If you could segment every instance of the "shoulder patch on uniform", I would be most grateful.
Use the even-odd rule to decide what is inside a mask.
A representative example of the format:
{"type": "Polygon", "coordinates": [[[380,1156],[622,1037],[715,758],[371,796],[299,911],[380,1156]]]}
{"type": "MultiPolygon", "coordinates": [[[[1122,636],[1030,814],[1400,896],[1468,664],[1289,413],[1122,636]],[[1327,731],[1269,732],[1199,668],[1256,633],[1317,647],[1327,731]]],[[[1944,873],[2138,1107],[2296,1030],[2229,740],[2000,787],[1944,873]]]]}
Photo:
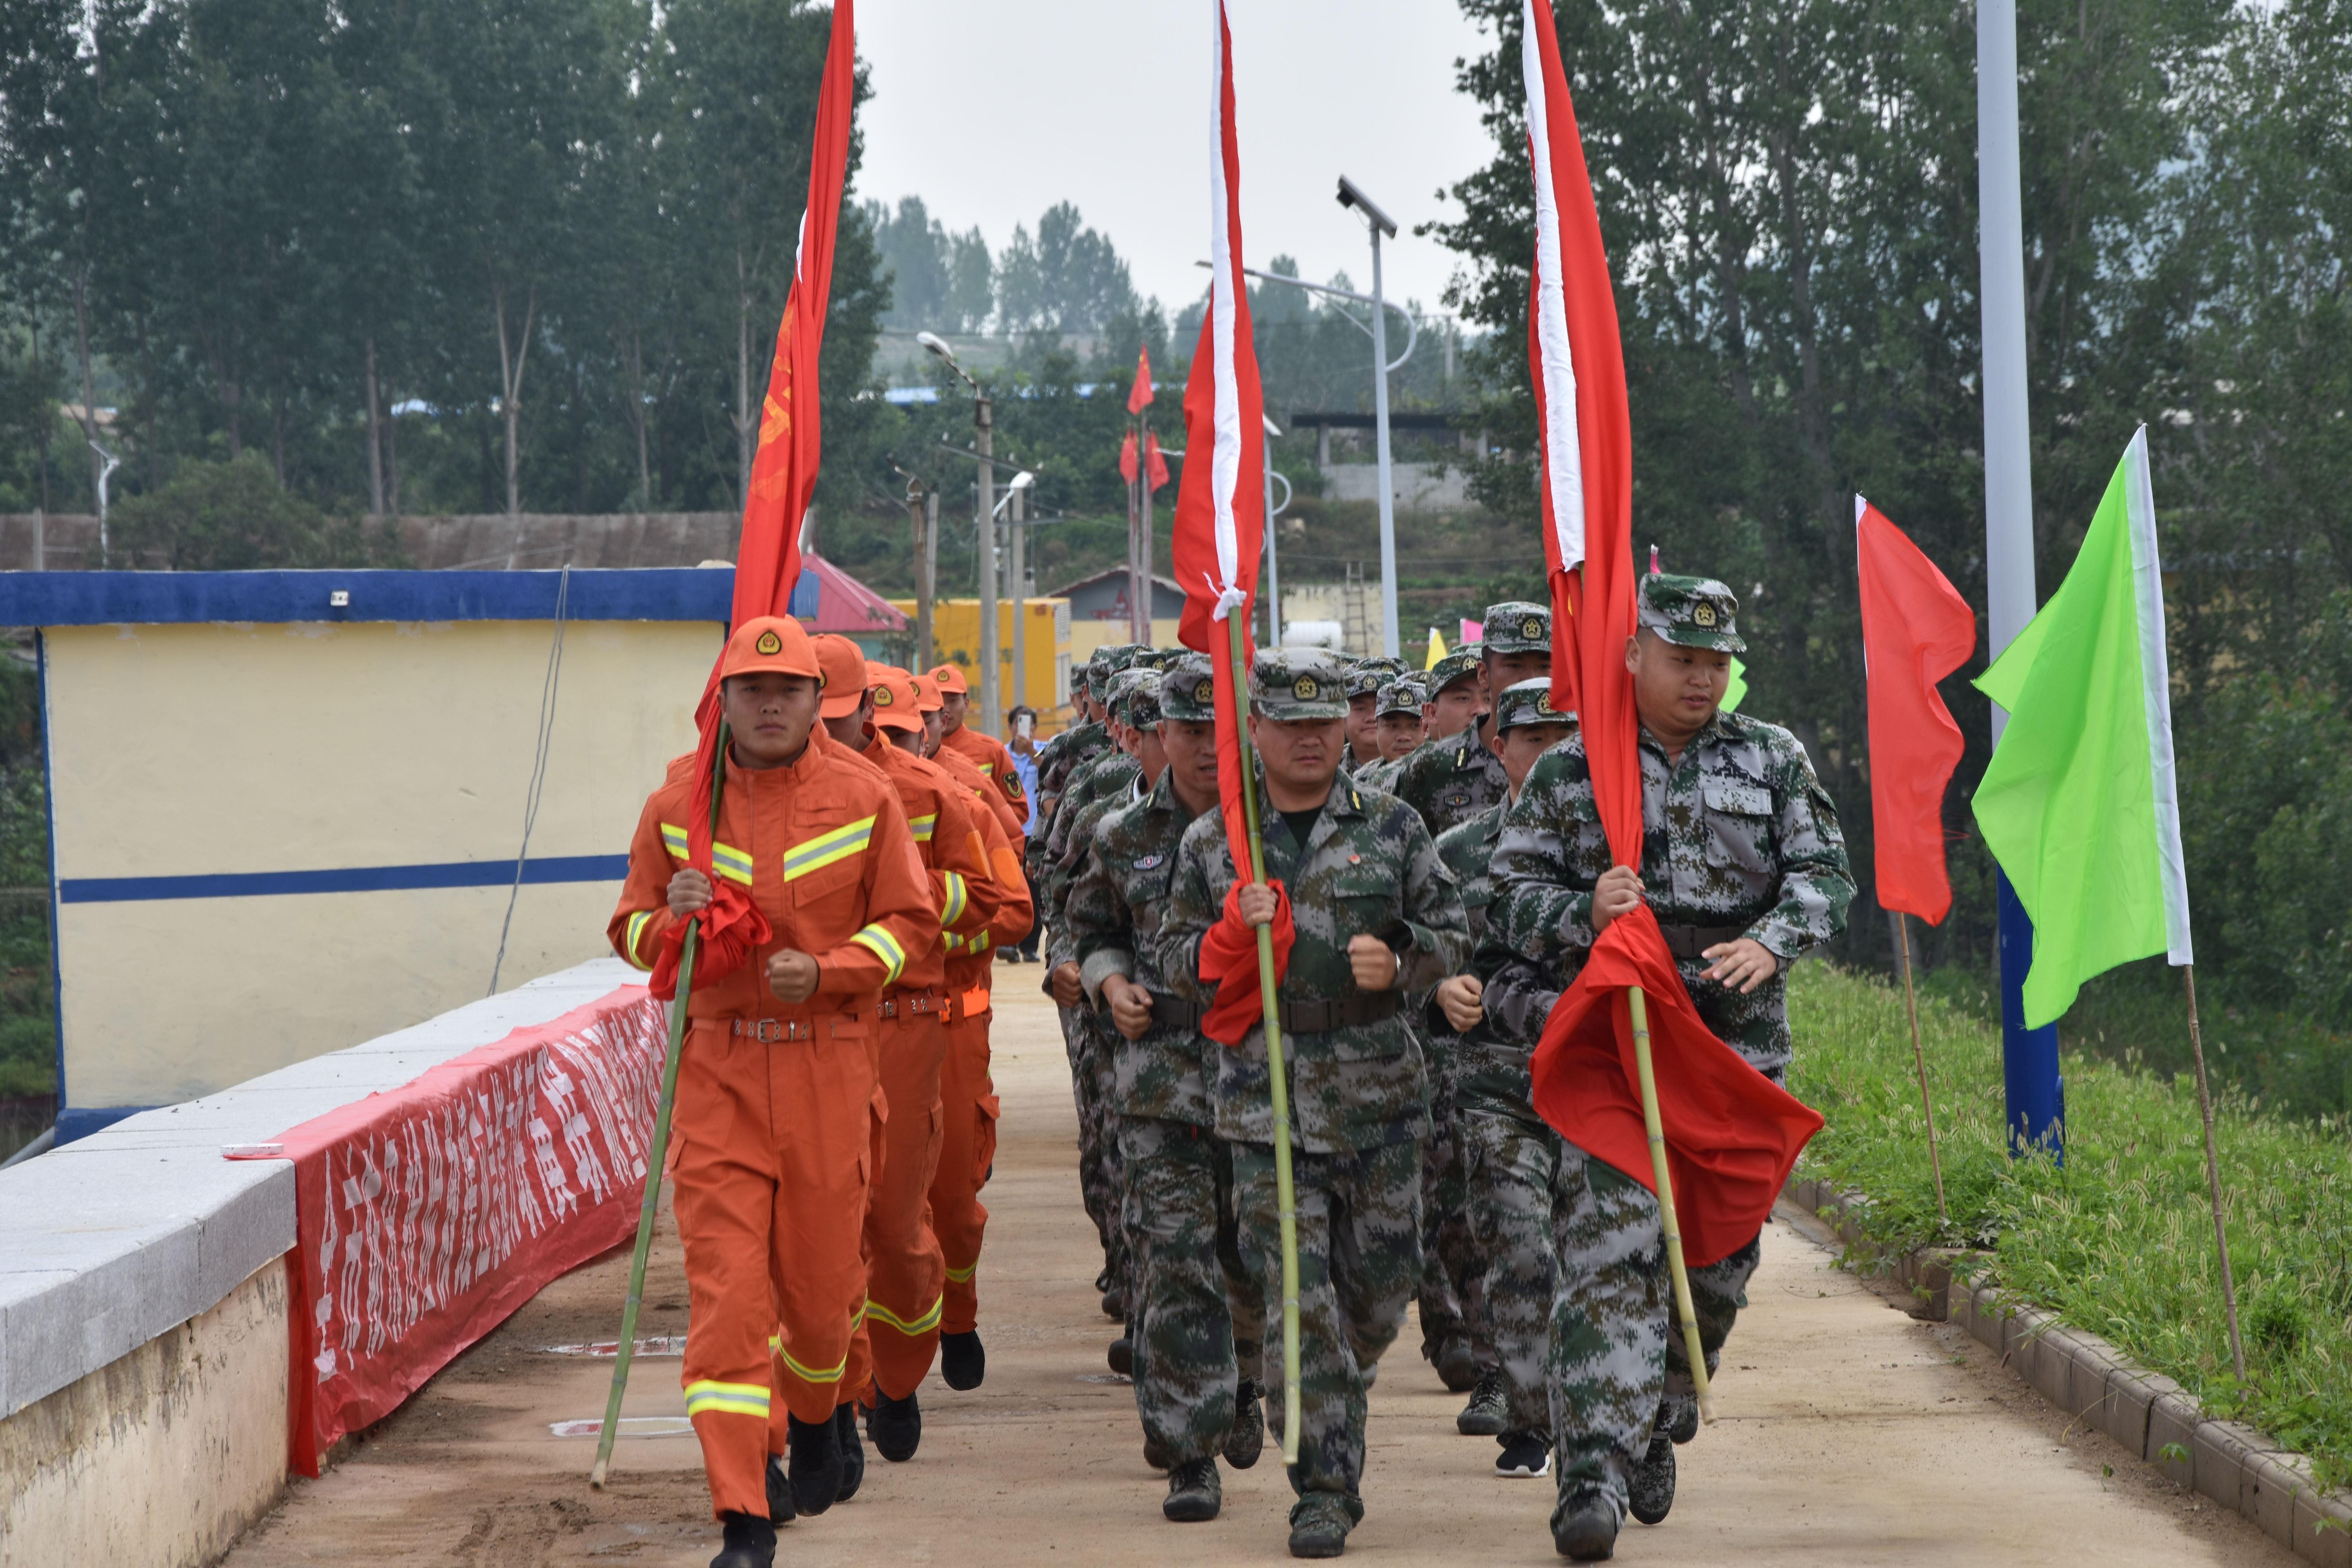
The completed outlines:
{"type": "Polygon", "coordinates": [[[1166,857],[1156,851],[1135,859],[1132,868],[1139,870],[1147,870],[1154,868],[1162,863],[1166,857]]]}

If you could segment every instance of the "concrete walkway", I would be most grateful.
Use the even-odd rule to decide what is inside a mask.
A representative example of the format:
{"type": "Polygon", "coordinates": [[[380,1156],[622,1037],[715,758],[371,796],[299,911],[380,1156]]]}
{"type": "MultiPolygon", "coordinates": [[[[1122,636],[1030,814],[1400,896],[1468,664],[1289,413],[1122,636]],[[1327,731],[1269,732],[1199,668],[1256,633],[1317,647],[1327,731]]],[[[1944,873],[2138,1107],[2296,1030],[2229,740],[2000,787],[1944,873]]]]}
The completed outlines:
{"type": "MultiPolygon", "coordinates": [[[[1619,1561],[1786,1563],[2286,1564],[2294,1560],[2248,1525],[2178,1491],[2100,1436],[2067,1426],[1962,1332],[1915,1322],[1833,1264],[1833,1255],[1787,1217],[1775,1223],[1719,1387],[1725,1419],[1683,1452],[1681,1500],[1664,1526],[1627,1525],[1619,1561]]],[[[1161,1563],[1172,1558],[1284,1563],[1289,1492],[1274,1451],[1250,1472],[1226,1475],[1223,1518],[1208,1525],[1170,1526],[1158,1514],[1164,1483],[1143,1465],[1130,1391],[1104,1372],[1105,1322],[1090,1285],[1100,1260],[1076,1192],[1074,1117],[1055,1013],[1034,991],[1037,969],[1001,967],[995,1076],[1004,1107],[981,1281],[989,1379],[971,1394],[927,1383],[923,1449],[904,1467],[873,1459],[859,1498],[784,1531],[779,1562],[793,1563],[1161,1563]]],[[[691,1436],[623,1440],[609,1491],[585,1487],[593,1441],[551,1436],[551,1423],[601,1415],[611,1363],[544,1353],[541,1348],[613,1336],[628,1262],[624,1252],[562,1279],[449,1369],[319,1481],[298,1481],[276,1513],[226,1560],[231,1568],[318,1564],[703,1564],[718,1547],[691,1436]]],[[[1349,1558],[1384,1563],[1555,1563],[1547,1527],[1552,1484],[1496,1479],[1493,1443],[1453,1433],[1458,1405],[1418,1356],[1409,1324],[1374,1394],[1365,1521],[1350,1540],[1349,1558]]],[[[665,1234],[649,1283],[646,1334],[684,1332],[683,1289],[674,1237],[665,1234]]],[[[629,1415],[682,1415],[676,1361],[640,1361],[629,1415]]]]}

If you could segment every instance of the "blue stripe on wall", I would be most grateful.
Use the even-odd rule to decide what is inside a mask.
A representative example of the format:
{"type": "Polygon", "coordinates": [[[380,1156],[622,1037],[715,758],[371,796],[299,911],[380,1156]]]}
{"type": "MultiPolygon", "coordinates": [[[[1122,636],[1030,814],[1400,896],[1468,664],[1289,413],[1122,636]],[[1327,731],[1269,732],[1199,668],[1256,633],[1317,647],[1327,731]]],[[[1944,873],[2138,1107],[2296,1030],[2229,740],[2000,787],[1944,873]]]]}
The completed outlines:
{"type": "MultiPolygon", "coordinates": [[[[65,904],[512,886],[518,863],[510,859],[327,869],[178,876],[66,879],[59,883],[58,903],[65,904]]],[[[627,873],[627,854],[535,858],[523,864],[524,885],[622,881],[627,873]]]]}
{"type": "MultiPolygon", "coordinates": [[[[551,571],[325,571],[201,572],[59,572],[0,574],[0,626],[224,623],[543,621],[553,619],[562,574],[551,571]],[[337,592],[348,598],[341,607],[331,602],[337,592]]],[[[714,569],[587,569],[572,571],[565,608],[566,619],[584,621],[727,622],[731,615],[734,572],[714,569]]],[[[818,612],[816,574],[803,572],[792,596],[791,614],[812,618],[818,612]]]]}

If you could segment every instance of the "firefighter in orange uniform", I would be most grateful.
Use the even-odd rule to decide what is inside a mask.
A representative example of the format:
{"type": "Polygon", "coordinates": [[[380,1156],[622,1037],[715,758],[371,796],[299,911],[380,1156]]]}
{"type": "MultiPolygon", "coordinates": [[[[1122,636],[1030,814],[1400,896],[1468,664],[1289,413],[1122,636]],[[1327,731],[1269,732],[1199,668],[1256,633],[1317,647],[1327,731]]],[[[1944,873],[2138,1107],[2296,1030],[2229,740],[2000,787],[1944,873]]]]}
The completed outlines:
{"type": "MultiPolygon", "coordinates": [[[[936,1355],[943,1300],[945,1260],[931,1222],[929,1194],[943,1143],[940,1075],[947,1043],[944,952],[937,949],[925,964],[912,964],[880,1005],[881,1079],[887,1106],[885,1146],[865,1227],[869,1300],[845,1384],[867,1402],[867,1433],[887,1459],[910,1459],[920,1440],[920,1415],[916,1391],[936,1355]]],[[[929,876],[944,940],[976,938],[994,914],[999,895],[967,788],[919,755],[924,728],[916,691],[907,673],[864,660],[849,639],[827,636],[813,639],[827,678],[827,728],[846,745],[852,721],[864,728],[865,759],[881,768],[898,793],[929,876]],[[835,718],[831,693],[856,689],[862,700],[843,718],[835,718]]]]}
{"type": "MultiPolygon", "coordinates": [[[[947,940],[947,980],[951,1007],[947,1057],[941,1073],[944,1145],[930,1194],[934,1226],[946,1258],[947,1276],[940,1351],[941,1377],[952,1389],[976,1388],[984,1377],[984,1352],[977,1329],[976,1272],[988,1213],[978,1198],[993,1162],[999,1106],[989,1074],[990,996],[996,949],[1017,942],[1028,932],[1034,916],[1015,844],[991,812],[977,813],[1001,900],[985,928],[971,938],[947,940]]],[[[942,744],[933,758],[982,801],[1004,801],[961,756],[942,744]]],[[[943,696],[931,677],[914,678],[928,723],[943,696]]]]}
{"type": "MultiPolygon", "coordinates": [[[[759,617],[735,629],[721,660],[723,714],[731,733],[712,856],[724,902],[748,901],[772,928],[738,968],[697,977],[676,1092],[675,1211],[685,1254],[692,1314],[681,1379],[726,1543],[712,1568],[769,1568],[776,1520],[830,1507],[843,1479],[844,1430],[856,1431],[840,1388],[867,1290],[860,1242],[873,1158],[869,1133],[876,1081],[870,1038],[881,996],[939,937],[938,913],[895,790],[814,736],[822,673],[805,632],[788,618],[759,617]],[[770,1457],[769,1414],[779,1398],[788,1406],[789,1467],[770,1457]]],[[[688,822],[709,806],[676,771],[647,801],[631,844],[629,873],[608,931],[614,949],[638,967],[653,968],[674,926],[713,903],[713,881],[688,866],[688,822]]]]}
{"type": "Polygon", "coordinates": [[[966,677],[954,664],[940,664],[928,673],[939,689],[941,702],[940,748],[961,757],[980,774],[992,799],[1003,803],[1009,834],[1017,854],[1023,850],[1031,806],[1005,744],[968,724],[970,699],[966,677]]]}

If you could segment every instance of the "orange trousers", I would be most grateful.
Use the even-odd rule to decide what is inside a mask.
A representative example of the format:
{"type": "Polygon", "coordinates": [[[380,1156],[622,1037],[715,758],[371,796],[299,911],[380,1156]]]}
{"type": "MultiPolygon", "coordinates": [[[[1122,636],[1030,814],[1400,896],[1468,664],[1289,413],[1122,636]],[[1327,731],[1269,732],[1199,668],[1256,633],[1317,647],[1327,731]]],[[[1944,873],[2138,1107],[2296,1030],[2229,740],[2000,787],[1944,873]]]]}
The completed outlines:
{"type": "Polygon", "coordinates": [[[867,1274],[867,1307],[853,1349],[847,1390],[864,1392],[869,1373],[882,1394],[897,1400],[915,1392],[935,1360],[946,1268],[929,1197],[942,1147],[941,1071],[948,1039],[939,994],[899,993],[887,999],[880,1030],[880,1080],[887,1109],[882,1148],[863,1229],[867,1274]]]}
{"type": "Polygon", "coordinates": [[[693,1023],[683,1047],[676,1102],[675,1212],[684,1248],[691,1315],[682,1373],[688,1414],[702,1447],[714,1511],[767,1515],[764,1474],[772,1404],[781,1403],[805,1423],[829,1418],[838,1400],[866,1289],[860,1243],[872,1164],[875,1085],[870,1018],[810,1009],[790,1024],[794,1037],[767,1040],[734,1035],[725,1020],[693,1023]]]}
{"type": "Polygon", "coordinates": [[[978,1198],[994,1160],[1000,1104],[990,1076],[989,1013],[984,989],[977,993],[978,1010],[967,1010],[976,993],[961,991],[955,996],[940,1077],[942,1138],[937,1173],[929,1186],[932,1222],[945,1261],[941,1332],[970,1332],[977,1328],[976,1273],[988,1213],[978,1198]]]}

